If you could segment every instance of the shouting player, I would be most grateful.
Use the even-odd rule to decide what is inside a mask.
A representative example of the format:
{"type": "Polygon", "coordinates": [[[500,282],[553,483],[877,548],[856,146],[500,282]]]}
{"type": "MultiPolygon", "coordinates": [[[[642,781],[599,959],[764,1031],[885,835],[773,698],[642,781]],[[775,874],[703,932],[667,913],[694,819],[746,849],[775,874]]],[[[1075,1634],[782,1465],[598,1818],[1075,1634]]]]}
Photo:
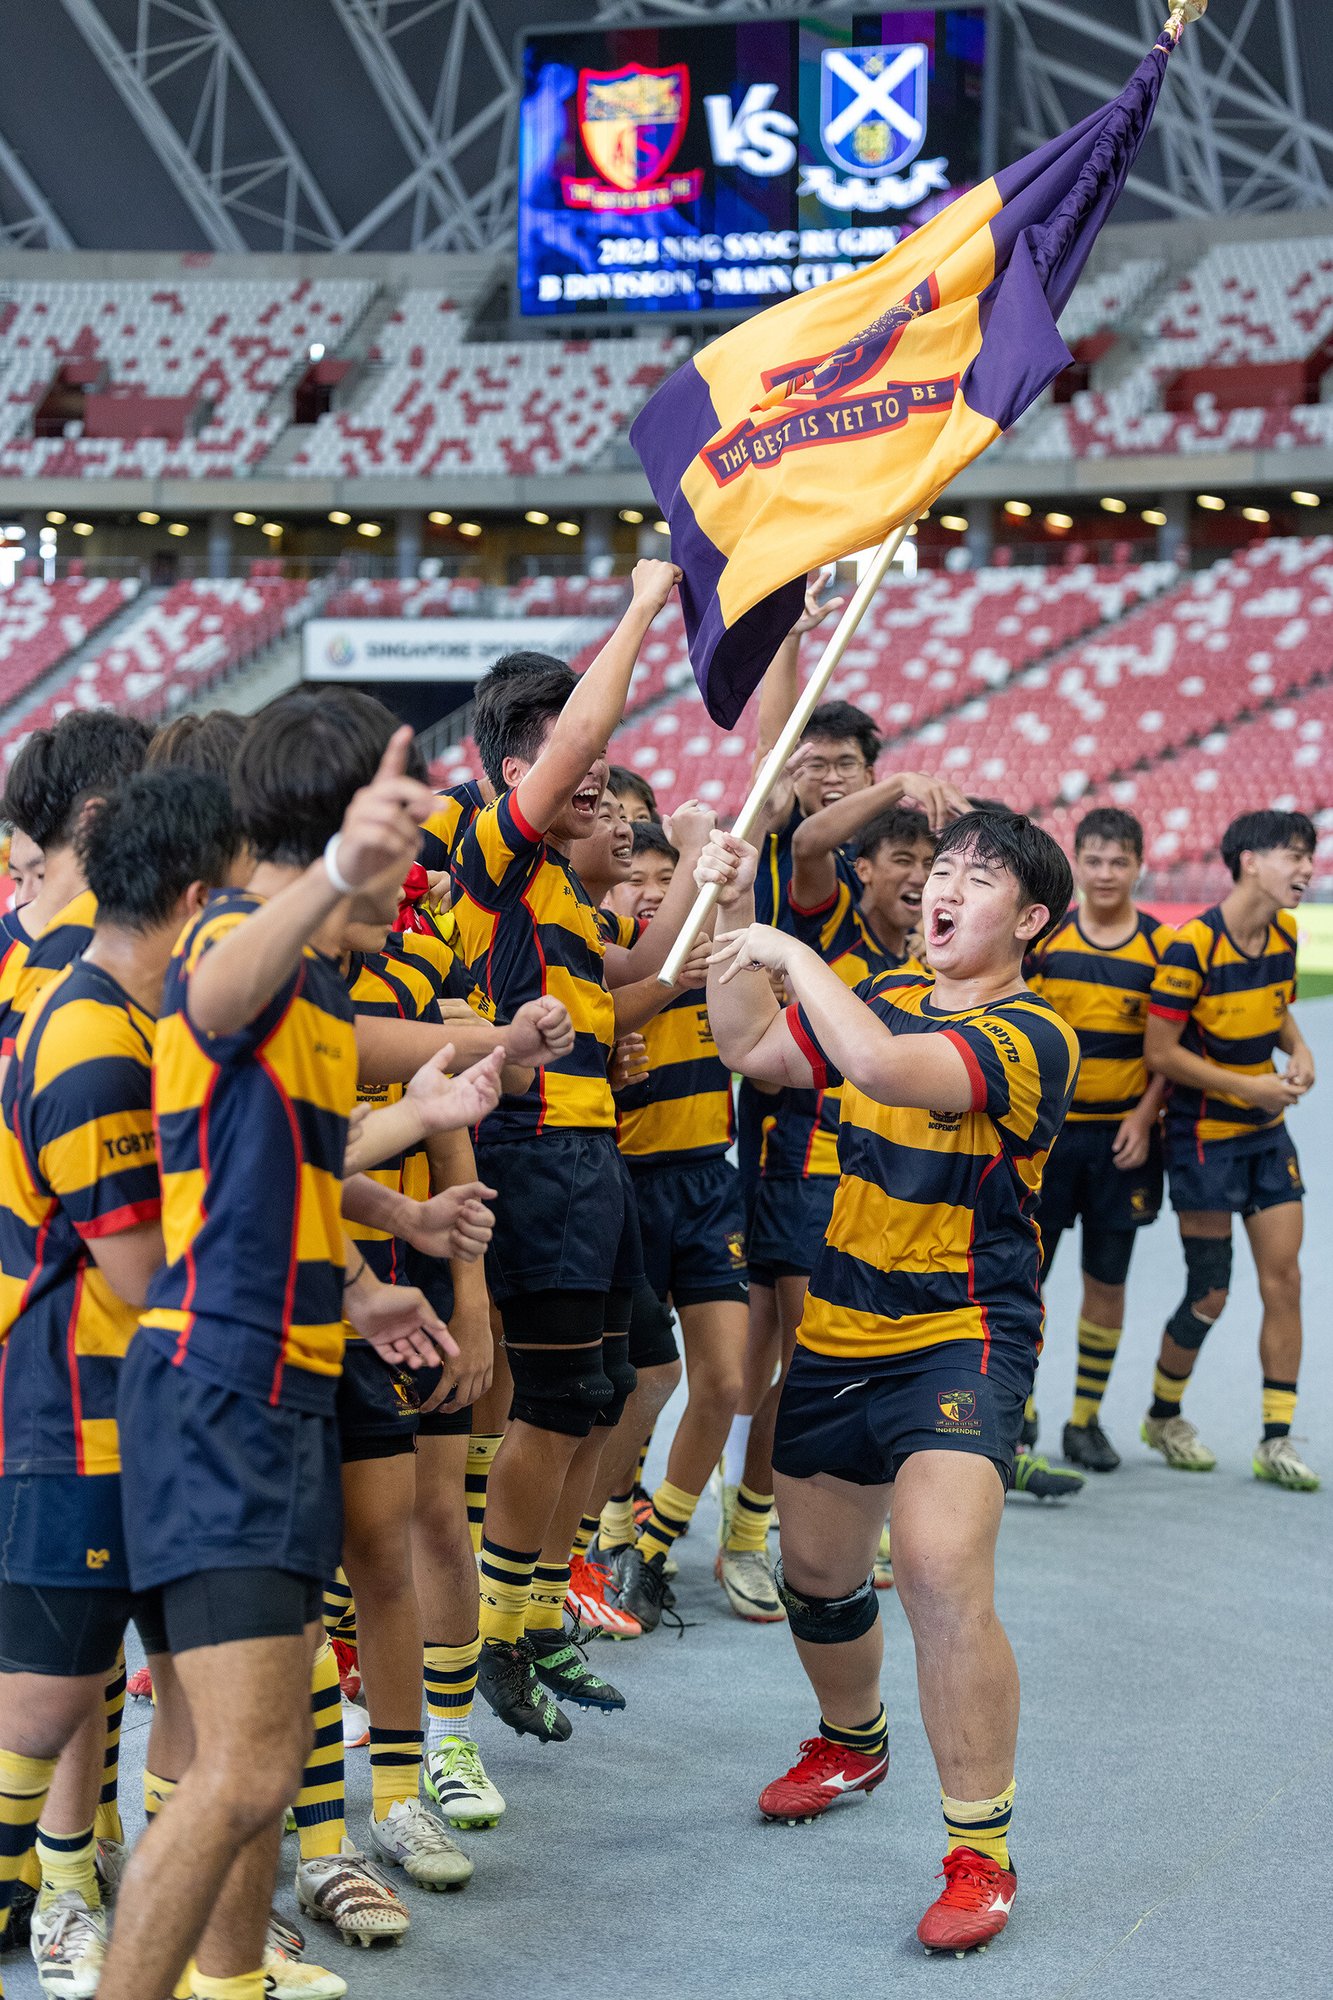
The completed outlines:
{"type": "Polygon", "coordinates": [[[1045,1158],[1073,1093],[1078,1058],[1073,1032],[1021,982],[1022,957],[1065,913],[1072,888],[1068,863],[1050,836],[1016,815],[967,814],[942,833],[923,896],[924,936],[935,983],[915,972],[883,972],[852,993],[808,946],[753,921],[754,850],[728,836],[714,836],[697,874],[723,885],[727,914],[740,928],[718,941],[709,976],[709,1008],[723,1059],[766,1081],[809,1087],[842,1072],[841,1179],[778,1414],[773,1460],[783,1551],[777,1579],[800,1658],[820,1702],[820,1721],[794,1766],[760,1795],[766,1817],[812,1819],[850,1791],[872,1791],[888,1772],[887,1725],[879,1690],[882,1643],[871,1565],[891,1505],[895,1577],[915,1641],[921,1710],[939,1772],[947,1839],[944,1890],[917,1929],[928,1949],[983,1945],[1006,1924],[1017,1886],[1008,1848],[1018,1714],[1017,1668],[993,1604],[994,1548],[1042,1333],[1036,1205],[1045,1158]],[[786,1011],[772,997],[773,972],[796,998],[786,1011]]]}

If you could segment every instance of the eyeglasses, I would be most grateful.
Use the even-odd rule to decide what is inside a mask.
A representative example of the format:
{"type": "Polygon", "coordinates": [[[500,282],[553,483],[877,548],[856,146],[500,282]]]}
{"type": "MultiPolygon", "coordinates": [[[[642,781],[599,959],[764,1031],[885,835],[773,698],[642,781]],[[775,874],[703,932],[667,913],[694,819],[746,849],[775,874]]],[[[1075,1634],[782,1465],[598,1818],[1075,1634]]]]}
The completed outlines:
{"type": "Polygon", "coordinates": [[[846,755],[831,761],[821,757],[811,757],[805,760],[804,770],[807,775],[817,778],[826,777],[830,772],[841,778],[853,778],[867,768],[864,758],[854,755],[846,755]]]}

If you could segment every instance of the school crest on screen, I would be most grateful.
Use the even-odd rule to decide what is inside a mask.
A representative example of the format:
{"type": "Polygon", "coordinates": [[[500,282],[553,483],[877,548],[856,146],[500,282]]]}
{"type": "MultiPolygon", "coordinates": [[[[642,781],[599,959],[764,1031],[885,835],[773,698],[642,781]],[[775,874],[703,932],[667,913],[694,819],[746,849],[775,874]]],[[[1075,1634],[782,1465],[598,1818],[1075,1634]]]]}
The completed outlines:
{"type": "Polygon", "coordinates": [[[602,181],[563,177],[562,190],[566,206],[610,212],[644,212],[698,199],[704,177],[701,169],[668,174],[686,132],[690,106],[689,72],[683,63],[656,70],[634,62],[614,71],[580,70],[575,95],[580,142],[602,181]]]}
{"type": "Polygon", "coordinates": [[[824,49],[821,56],[820,142],[830,166],[808,166],[799,194],[812,195],[831,208],[873,212],[914,207],[931,192],[947,187],[947,161],[919,159],[927,137],[930,50],[924,43],[824,49]],[[837,169],[842,168],[851,178],[839,181],[837,169]]]}

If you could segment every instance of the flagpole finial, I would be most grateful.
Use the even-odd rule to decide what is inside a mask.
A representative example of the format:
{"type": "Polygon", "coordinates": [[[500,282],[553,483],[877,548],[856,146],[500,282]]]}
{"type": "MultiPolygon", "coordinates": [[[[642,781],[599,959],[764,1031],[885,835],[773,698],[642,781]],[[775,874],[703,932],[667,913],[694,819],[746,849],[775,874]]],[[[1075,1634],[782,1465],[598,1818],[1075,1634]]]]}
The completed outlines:
{"type": "Polygon", "coordinates": [[[1186,26],[1202,17],[1206,11],[1208,0],[1174,0],[1164,31],[1177,43],[1186,26]]]}

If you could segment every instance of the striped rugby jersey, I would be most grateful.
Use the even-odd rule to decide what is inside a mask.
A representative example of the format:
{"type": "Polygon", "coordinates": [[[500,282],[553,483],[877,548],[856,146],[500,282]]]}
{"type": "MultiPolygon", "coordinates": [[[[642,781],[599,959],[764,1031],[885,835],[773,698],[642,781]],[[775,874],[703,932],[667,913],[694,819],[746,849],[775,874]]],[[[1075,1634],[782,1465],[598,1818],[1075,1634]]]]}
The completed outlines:
{"type": "Polygon", "coordinates": [[[244,890],[216,892],[178,940],[167,974],[152,1067],[162,1181],[166,1264],[153,1283],[141,1321],[143,1336],[176,1365],[235,1392],[318,1413],[331,1413],[343,1351],[341,1182],[349,1116],[355,1099],[357,1069],[352,1007],[335,962],[306,946],[300,966],[254,1021],[230,1037],[208,1037],[194,1027],[188,1013],[190,978],[206,952],[263,905],[244,890]]]}
{"type": "MultiPolygon", "coordinates": [[[[354,1014],[439,1023],[435,985],[425,961],[414,962],[387,952],[369,955],[352,954],[345,978],[354,1014]]],[[[357,1244],[375,1276],[383,1283],[403,1282],[403,1244],[380,1229],[348,1219],[343,1222],[346,1235],[357,1244]]],[[[429,1194],[429,1164],[424,1148],[409,1154],[401,1153],[366,1171],[367,1177],[397,1192],[410,1191],[416,1200],[429,1194]]],[[[401,1101],[405,1085],[398,1083],[358,1087],[357,1100],[379,1108],[401,1101]]],[[[359,1338],[349,1322],[345,1329],[348,1338],[359,1338]]]]}
{"type": "MultiPolygon", "coordinates": [[[[961,1340],[977,1341],[984,1373],[992,1338],[1040,1344],[1044,1312],[1039,1289],[1040,1239],[1035,1213],[1044,1164],[1073,1095],[1079,1065],[1076,1037],[1046,1000],[1026,992],[961,1013],[935,1010],[930,981],[915,973],[884,973],[858,990],[877,1018],[896,1035],[943,1033],[963,1057],[973,1088],[972,1106],[964,1113],[886,1106],[844,1083],[839,1144],[843,1168],[826,1240],[815,1264],[798,1341],[816,1353],[854,1358],[906,1354],[961,1340]]],[[[821,1074],[826,1067],[814,1029],[802,1008],[788,1010],[794,1035],[821,1074]]]]}
{"type": "Polygon", "coordinates": [[[22,1019],[55,976],[81,955],[91,940],[97,913],[96,897],[86,888],[53,917],[38,936],[30,942],[24,963],[17,974],[13,1007],[18,1020],[22,1019]]]}
{"type": "Polygon", "coordinates": [[[618,1137],[620,1150],[632,1166],[701,1159],[725,1154],[735,1134],[731,1073],[718,1054],[703,991],[695,989],[678,994],[640,1030],[646,1044],[649,1072],[645,1091],[621,1112],[618,1137]]]}
{"type": "MultiPolygon", "coordinates": [[[[1150,1012],[1185,1025],[1180,1044],[1189,1051],[1223,1067],[1251,1076],[1274,1072],[1273,1054],[1296,991],[1296,922],[1290,912],[1281,912],[1269,927],[1262,950],[1252,957],[1241,951],[1228,933],[1220,907],[1214,906],[1178,929],[1166,947],[1153,984],[1150,1012]]],[[[1172,1082],[1165,1107],[1168,1138],[1188,1137],[1200,1150],[1209,1143],[1240,1138],[1284,1123],[1284,1113],[1271,1114],[1224,1093],[1213,1095],[1172,1082]]]]}
{"type": "MultiPolygon", "coordinates": [[[[784,1087],[778,1096],[763,1152],[763,1171],[765,1178],[782,1179],[837,1176],[840,1170],[838,1152],[841,1082],[833,1077],[825,1087],[810,1090],[784,1087]]],[[[813,911],[801,911],[788,897],[789,929],[823,958],[848,986],[856,988],[878,974],[900,969],[904,965],[882,946],[862,916],[847,881],[840,879],[830,902],[813,911]]]]}
{"type": "Polygon", "coordinates": [[[1143,1038],[1156,971],[1174,932],[1145,911],[1137,911],[1134,929],[1117,945],[1103,947],[1086,938],[1075,910],[1034,952],[1024,975],[1031,989],[1044,995],[1078,1036],[1081,1064],[1077,1092],[1068,1114],[1070,1122],[1120,1120],[1135,1108],[1149,1085],[1143,1056],[1143,1038]]]}
{"type": "Polygon", "coordinates": [[[549,993],[567,1006],[575,1032],[575,1045],[567,1057],[538,1070],[524,1096],[506,1096],[484,1126],[487,1143],[526,1138],[548,1129],[614,1129],[615,1110],[606,1072],[615,1032],[613,1002],[603,976],[607,943],[632,944],[638,932],[632,920],[597,911],[568,859],[525,822],[510,792],[479,813],[464,835],[453,857],[457,893],[453,907],[463,960],[503,1019],[510,1019],[521,1005],[549,993]]]}
{"type": "Polygon", "coordinates": [[[88,1245],[158,1217],[160,1196],[151,1104],[151,1064],[154,1022],[103,969],[79,961],[52,980],[21,1026],[5,1087],[5,1121],[0,1136],[0,1471],[7,1475],[105,1475],[120,1472],[116,1416],[118,1368],[137,1326],[138,1310],[122,1301],[102,1274],[88,1245]]]}
{"type": "Polygon", "coordinates": [[[480,780],[472,779],[436,794],[437,805],[422,826],[418,862],[432,874],[449,870],[454,852],[462,836],[486,803],[480,780]]]}
{"type": "MultiPolygon", "coordinates": [[[[795,831],[805,817],[798,802],[794,802],[784,826],[768,832],[762,843],[754,889],[757,921],[790,931],[793,927],[790,886],[793,869],[791,845],[795,831]]],[[[853,855],[849,846],[835,849],[834,858],[840,885],[847,889],[853,902],[860,899],[861,883],[855,872],[853,855]]]]}
{"type": "Polygon", "coordinates": [[[0,920],[0,1056],[12,1055],[16,1033],[21,1018],[15,1006],[19,977],[26,962],[31,941],[23,925],[18,911],[10,910],[0,920]]]}

